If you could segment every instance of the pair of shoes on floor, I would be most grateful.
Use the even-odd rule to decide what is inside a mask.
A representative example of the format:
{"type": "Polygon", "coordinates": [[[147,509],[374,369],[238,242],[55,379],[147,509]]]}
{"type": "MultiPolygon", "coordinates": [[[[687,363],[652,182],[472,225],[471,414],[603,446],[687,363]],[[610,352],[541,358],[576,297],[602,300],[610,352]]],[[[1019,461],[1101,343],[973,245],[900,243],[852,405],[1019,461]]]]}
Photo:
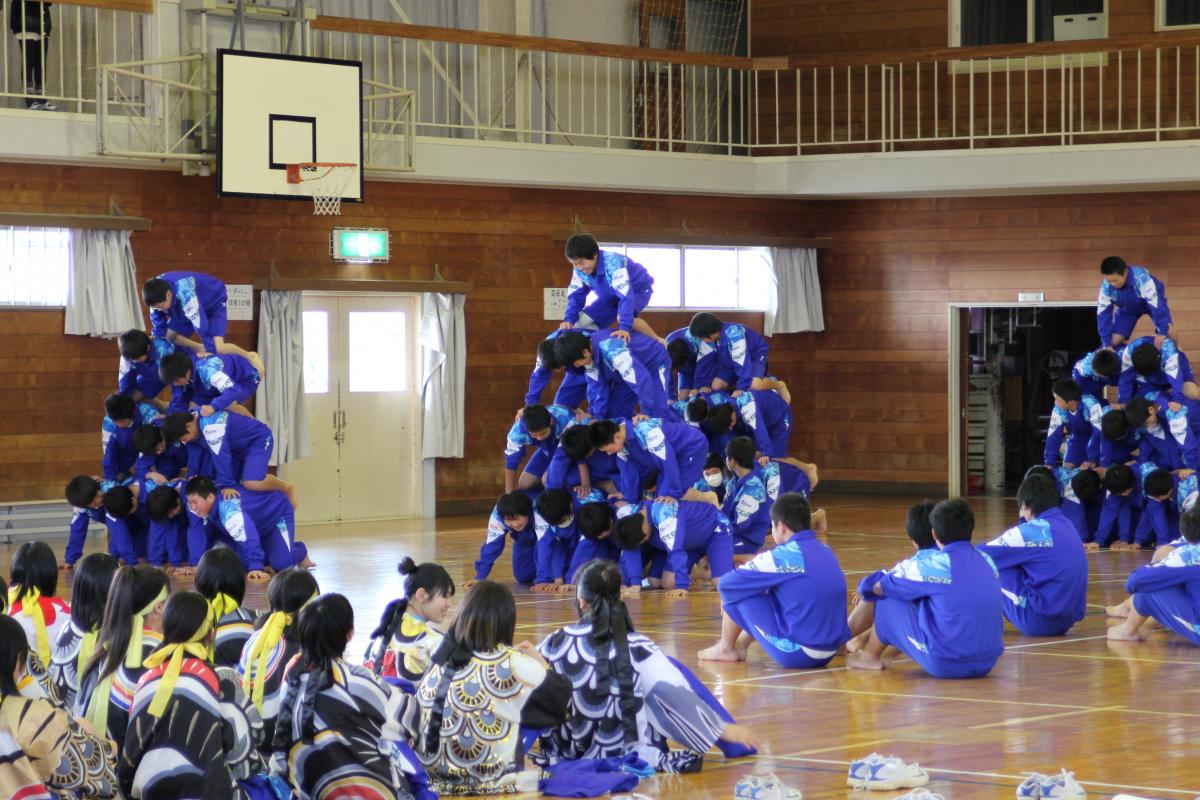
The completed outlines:
{"type": "Polygon", "coordinates": [[[1086,789],[1074,778],[1073,774],[1064,769],[1059,774],[1049,776],[1037,773],[1030,773],[1016,790],[1016,797],[1022,800],[1058,800],[1062,799],[1079,800],[1086,797],[1086,789]]]}
{"type": "Polygon", "coordinates": [[[895,800],[945,800],[944,796],[939,794],[934,793],[924,788],[917,788],[895,800]]]}
{"type": "Polygon", "coordinates": [[[735,800],[802,800],[802,794],[800,790],[785,786],[775,775],[746,775],[735,786],[735,800]]]}
{"type": "Polygon", "coordinates": [[[909,764],[896,757],[872,753],[864,758],[852,762],[848,770],[847,784],[850,788],[859,789],[888,791],[902,789],[914,789],[926,785],[929,780],[928,774],[916,763],[909,764]]]}

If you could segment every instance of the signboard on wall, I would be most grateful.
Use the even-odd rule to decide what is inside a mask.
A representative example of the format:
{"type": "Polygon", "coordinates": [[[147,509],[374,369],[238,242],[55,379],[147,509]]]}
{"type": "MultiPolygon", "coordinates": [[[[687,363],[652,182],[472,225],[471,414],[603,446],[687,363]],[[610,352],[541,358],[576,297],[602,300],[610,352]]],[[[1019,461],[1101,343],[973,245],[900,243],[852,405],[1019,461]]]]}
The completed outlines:
{"type": "Polygon", "coordinates": [[[568,292],[568,288],[558,287],[553,288],[544,288],[544,320],[562,320],[566,310],[568,292]]]}
{"type": "Polygon", "coordinates": [[[227,319],[232,320],[244,320],[248,321],[253,319],[253,286],[248,284],[227,284],[227,319]]]}

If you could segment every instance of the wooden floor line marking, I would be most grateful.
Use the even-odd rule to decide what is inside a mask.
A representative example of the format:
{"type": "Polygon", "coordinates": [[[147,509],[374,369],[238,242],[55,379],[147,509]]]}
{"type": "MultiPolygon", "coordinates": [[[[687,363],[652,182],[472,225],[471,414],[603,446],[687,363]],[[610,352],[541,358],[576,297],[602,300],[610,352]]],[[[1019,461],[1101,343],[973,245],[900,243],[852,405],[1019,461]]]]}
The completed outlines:
{"type": "Polygon", "coordinates": [[[1073,710],[1026,717],[1016,717],[994,722],[969,726],[969,730],[979,730],[1000,727],[1005,727],[1032,722],[1036,722],[1065,717],[1111,711],[1123,710],[1127,706],[1119,705],[1088,709],[1073,710]]]}

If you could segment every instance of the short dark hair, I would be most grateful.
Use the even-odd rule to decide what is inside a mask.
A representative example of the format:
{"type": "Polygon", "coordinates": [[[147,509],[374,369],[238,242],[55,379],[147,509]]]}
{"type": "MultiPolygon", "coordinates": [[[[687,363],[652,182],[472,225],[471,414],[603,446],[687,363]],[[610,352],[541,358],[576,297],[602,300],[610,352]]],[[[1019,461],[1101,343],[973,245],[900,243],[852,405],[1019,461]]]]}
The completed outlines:
{"type": "Polygon", "coordinates": [[[575,234],[568,238],[564,250],[565,255],[568,260],[583,258],[588,259],[597,257],[599,250],[599,246],[595,238],[588,234],[575,234]]]}
{"type": "Polygon", "coordinates": [[[496,510],[502,519],[507,519],[515,517],[528,517],[532,515],[533,505],[527,494],[520,491],[513,491],[502,495],[497,499],[496,510]]]}
{"type": "Polygon", "coordinates": [[[702,395],[697,395],[687,402],[686,409],[686,413],[687,421],[694,422],[704,422],[708,416],[710,408],[707,399],[702,395]]]}
{"type": "Polygon", "coordinates": [[[589,427],[585,425],[572,425],[562,432],[559,438],[559,446],[571,461],[576,462],[586,459],[593,451],[590,441],[589,427]]]}
{"type": "Polygon", "coordinates": [[[1159,370],[1161,363],[1161,354],[1152,342],[1145,342],[1134,347],[1130,355],[1132,366],[1139,375],[1146,376],[1152,375],[1159,370]]]}
{"type": "Polygon", "coordinates": [[[1135,478],[1133,470],[1127,465],[1119,463],[1111,466],[1107,469],[1102,480],[1105,489],[1110,493],[1120,495],[1134,488],[1135,478]]]}
{"type": "Polygon", "coordinates": [[[595,420],[589,424],[589,440],[591,445],[595,449],[609,445],[613,443],[619,430],[619,424],[612,420],[595,420]]]}
{"type": "Polygon", "coordinates": [[[1195,506],[1189,509],[1180,516],[1179,523],[1180,532],[1183,538],[1190,543],[1200,542],[1200,506],[1195,506]]]}
{"type": "Polygon", "coordinates": [[[151,344],[151,339],[144,331],[137,329],[131,329],[121,334],[118,338],[119,352],[125,358],[131,360],[148,355],[151,344]]]}
{"type": "Polygon", "coordinates": [[[491,651],[502,645],[511,646],[515,632],[516,608],[512,593],[505,585],[484,579],[472,587],[467,593],[455,621],[452,635],[455,642],[471,651],[491,651]]]}
{"type": "Polygon", "coordinates": [[[1052,384],[1052,394],[1060,398],[1065,402],[1079,401],[1082,397],[1082,392],[1078,384],[1074,381],[1070,379],[1060,379],[1052,384]]]}
{"type": "Polygon", "coordinates": [[[545,405],[537,404],[526,405],[522,410],[522,417],[526,430],[532,433],[550,429],[554,421],[545,405]]]}
{"type": "Polygon", "coordinates": [[[1060,498],[1054,481],[1041,475],[1034,475],[1025,478],[1020,485],[1017,492],[1017,498],[1018,508],[1028,507],[1034,516],[1038,516],[1048,510],[1059,506],[1060,498]]]}
{"type": "Polygon", "coordinates": [[[1033,475],[1042,475],[1052,480],[1055,480],[1055,475],[1052,469],[1042,464],[1036,464],[1028,468],[1024,475],[1023,479],[1033,475]]]}
{"type": "Polygon", "coordinates": [[[125,518],[132,512],[134,500],[132,491],[128,486],[118,485],[112,487],[105,492],[103,498],[103,504],[107,513],[114,518],[125,518]]]}
{"type": "Polygon", "coordinates": [[[672,368],[677,370],[685,366],[692,359],[692,350],[688,343],[682,338],[677,338],[667,343],[667,350],[671,363],[672,368]]]}
{"type": "Polygon", "coordinates": [[[184,412],[177,412],[166,415],[162,423],[162,427],[164,438],[168,445],[173,444],[178,441],[186,434],[188,425],[193,419],[190,413],[184,412]]]}
{"type": "Polygon", "coordinates": [[[688,326],[689,333],[693,336],[699,339],[703,339],[714,334],[719,334],[723,326],[721,320],[713,314],[708,312],[701,312],[694,315],[688,326]]]}
{"type": "Polygon", "coordinates": [[[734,410],[728,402],[709,407],[706,415],[701,422],[701,428],[711,433],[718,434],[723,434],[732,429],[735,421],[734,410]]]}
{"type": "Polygon", "coordinates": [[[573,509],[572,493],[566,489],[558,488],[551,488],[543,491],[538,497],[535,503],[535,508],[544,521],[551,525],[556,526],[560,524],[570,516],[573,509]]]}
{"type": "Polygon", "coordinates": [[[1100,349],[1094,355],[1092,361],[1092,368],[1095,373],[1106,378],[1110,378],[1114,376],[1119,372],[1120,366],[1120,359],[1114,350],[1107,349],[1100,349]]]}
{"type": "Polygon", "coordinates": [[[185,490],[185,495],[190,496],[195,496],[206,497],[217,494],[217,486],[213,480],[206,476],[198,475],[188,479],[185,490]]]}
{"type": "Polygon", "coordinates": [[[772,522],[781,524],[793,533],[811,529],[811,507],[808,500],[801,493],[790,492],[781,495],[772,505],[770,514],[772,522]]]}
{"type": "Polygon", "coordinates": [[[110,394],[106,397],[104,403],[106,415],[114,421],[133,420],[136,413],[136,403],[131,395],[117,392],[110,394]]]}
{"type": "Polygon", "coordinates": [[[583,351],[591,349],[591,338],[578,330],[569,330],[564,332],[554,340],[555,356],[556,362],[565,367],[571,366],[577,361],[583,358],[583,351]]]}
{"type": "Polygon", "coordinates": [[[197,566],[194,580],[196,590],[209,600],[215,599],[218,594],[225,593],[239,605],[243,602],[246,585],[246,572],[242,561],[234,550],[224,545],[218,545],[207,550],[201,558],[197,566]]]}
{"type": "Polygon", "coordinates": [[[643,512],[636,512],[617,520],[611,536],[621,550],[630,550],[642,546],[644,534],[643,530],[644,516],[643,512]]]}
{"type": "Polygon", "coordinates": [[[740,436],[732,439],[726,446],[726,457],[732,460],[739,466],[746,469],[753,468],[757,451],[755,442],[748,437],[740,436]]]}
{"type": "Polygon", "coordinates": [[[156,426],[151,424],[143,425],[133,432],[132,439],[135,448],[143,455],[155,455],[158,445],[164,441],[162,431],[156,426]]]}
{"type": "Polygon", "coordinates": [[[1143,396],[1138,396],[1131,399],[1125,407],[1124,412],[1129,425],[1135,429],[1138,429],[1145,425],[1149,417],[1150,400],[1143,396]]]}
{"type": "Polygon", "coordinates": [[[970,542],[975,522],[973,512],[968,502],[960,497],[942,501],[935,506],[930,515],[931,526],[938,541],[944,545],[956,542],[970,542]]]}
{"type": "Polygon", "coordinates": [[[78,475],[71,479],[65,487],[65,499],[72,506],[78,508],[88,508],[95,500],[96,494],[101,492],[101,485],[92,476],[78,475]]]}
{"type": "Polygon", "coordinates": [[[168,281],[155,277],[145,281],[142,288],[142,297],[145,304],[149,306],[158,304],[164,301],[168,292],[172,289],[171,285],[168,281]]]}
{"type": "Polygon", "coordinates": [[[909,509],[906,520],[906,532],[910,540],[920,549],[928,549],[936,547],[930,523],[930,514],[936,504],[932,501],[924,501],[914,505],[909,509]]]}
{"type": "Polygon", "coordinates": [[[1123,410],[1114,409],[1104,413],[1101,419],[1101,429],[1104,437],[1112,441],[1121,441],[1129,434],[1130,424],[1127,416],[1123,410]]]}
{"type": "Polygon", "coordinates": [[[1082,503],[1087,503],[1100,494],[1102,487],[1102,482],[1098,473],[1093,470],[1087,469],[1078,471],[1071,479],[1071,488],[1077,499],[1082,503]]]}
{"type": "Polygon", "coordinates": [[[190,356],[183,352],[174,352],[164,356],[160,359],[158,373],[161,381],[168,384],[172,383],[176,380],[187,377],[192,370],[192,361],[190,356]]]}
{"type": "Polygon", "coordinates": [[[611,529],[615,515],[612,507],[609,503],[596,501],[583,504],[580,509],[577,516],[577,527],[582,537],[595,541],[598,537],[611,529]]]}
{"type": "Polygon", "coordinates": [[[1124,275],[1127,269],[1127,265],[1124,259],[1118,256],[1108,256],[1101,261],[1100,270],[1103,275],[1124,275]]]}
{"type": "Polygon", "coordinates": [[[706,458],[703,469],[719,469],[724,473],[725,467],[725,459],[718,453],[709,452],[706,458]]]}
{"type": "Polygon", "coordinates": [[[1166,498],[1174,488],[1174,479],[1169,471],[1160,468],[1152,471],[1145,476],[1143,483],[1143,491],[1146,496],[1156,499],[1166,498]]]}
{"type": "Polygon", "coordinates": [[[164,485],[154,488],[148,495],[146,499],[146,507],[148,515],[152,521],[162,521],[168,519],[170,512],[181,507],[182,502],[178,492],[174,487],[164,485]]]}
{"type": "Polygon", "coordinates": [[[537,350],[537,357],[543,368],[554,370],[564,365],[560,364],[557,357],[555,343],[556,339],[546,339],[539,343],[537,350]]]}
{"type": "Polygon", "coordinates": [[[33,541],[21,544],[13,555],[10,566],[10,574],[11,588],[19,599],[35,587],[43,597],[52,597],[56,594],[58,582],[58,561],[52,549],[45,542],[33,541]]]}

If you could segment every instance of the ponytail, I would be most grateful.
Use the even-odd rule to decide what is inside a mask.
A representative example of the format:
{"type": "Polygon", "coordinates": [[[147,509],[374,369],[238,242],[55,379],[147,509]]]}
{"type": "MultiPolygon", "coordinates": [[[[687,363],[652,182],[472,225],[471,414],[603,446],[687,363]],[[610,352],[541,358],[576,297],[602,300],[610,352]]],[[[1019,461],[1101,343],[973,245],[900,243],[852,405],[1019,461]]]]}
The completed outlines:
{"type": "Polygon", "coordinates": [[[309,743],[316,732],[314,722],[316,697],[323,690],[333,685],[334,663],[343,657],[349,635],[353,632],[353,608],[342,594],[331,593],[320,597],[308,604],[300,613],[297,628],[302,650],[298,662],[287,674],[287,689],[276,724],[273,750],[287,753],[295,739],[293,735],[293,718],[299,703],[299,735],[302,742],[309,743]],[[301,680],[306,674],[308,678],[301,695],[301,680]]]}
{"type": "Polygon", "coordinates": [[[434,563],[424,563],[418,566],[411,557],[406,556],[397,567],[399,573],[404,576],[404,597],[389,603],[382,615],[379,626],[369,634],[372,640],[382,638],[378,650],[373,659],[373,670],[376,675],[381,674],[384,657],[401,628],[409,600],[418,589],[424,589],[429,596],[440,594],[453,597],[455,590],[455,585],[448,573],[442,566],[434,563]]]}
{"type": "Polygon", "coordinates": [[[638,702],[634,692],[635,677],[627,636],[634,628],[627,606],[620,597],[621,576],[618,566],[612,561],[595,559],[582,566],[577,574],[578,596],[589,604],[588,620],[592,623],[589,639],[594,651],[597,688],[602,693],[607,691],[615,678],[619,689],[618,698],[624,743],[628,744],[637,742],[636,717],[638,702]],[[615,647],[615,658],[609,659],[609,645],[615,647]]]}

